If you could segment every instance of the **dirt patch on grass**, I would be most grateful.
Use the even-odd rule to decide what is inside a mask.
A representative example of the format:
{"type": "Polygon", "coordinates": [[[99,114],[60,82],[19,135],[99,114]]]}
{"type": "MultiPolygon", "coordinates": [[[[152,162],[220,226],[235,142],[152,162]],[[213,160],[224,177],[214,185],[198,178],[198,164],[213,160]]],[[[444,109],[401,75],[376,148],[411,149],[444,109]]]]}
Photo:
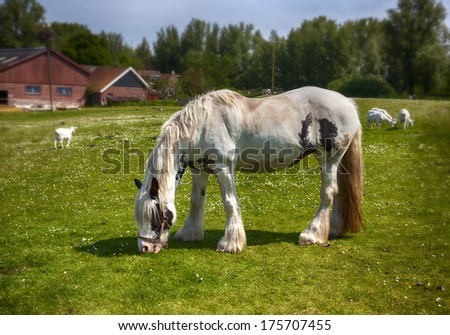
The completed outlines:
{"type": "Polygon", "coordinates": [[[20,112],[23,110],[12,106],[0,106],[0,113],[3,112],[20,112]]]}

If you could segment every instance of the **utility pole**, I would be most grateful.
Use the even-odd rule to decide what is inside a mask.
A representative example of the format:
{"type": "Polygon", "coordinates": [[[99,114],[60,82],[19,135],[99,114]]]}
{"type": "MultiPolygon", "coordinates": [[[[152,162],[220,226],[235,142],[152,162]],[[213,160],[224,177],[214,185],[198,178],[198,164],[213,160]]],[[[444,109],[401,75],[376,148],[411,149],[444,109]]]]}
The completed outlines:
{"type": "Polygon", "coordinates": [[[271,94],[274,94],[275,90],[275,41],[272,45],[272,81],[271,94]]]}
{"type": "Polygon", "coordinates": [[[51,110],[53,113],[53,104],[52,79],[51,56],[51,49],[52,43],[54,39],[54,33],[50,25],[44,25],[38,34],[38,36],[39,40],[45,45],[47,52],[48,77],[49,85],[49,90],[50,104],[51,110]]]}
{"type": "Polygon", "coordinates": [[[51,109],[49,109],[53,112],[53,101],[52,82],[52,77],[51,58],[51,51],[50,47],[47,47],[47,54],[48,72],[49,85],[50,103],[51,109]]]}

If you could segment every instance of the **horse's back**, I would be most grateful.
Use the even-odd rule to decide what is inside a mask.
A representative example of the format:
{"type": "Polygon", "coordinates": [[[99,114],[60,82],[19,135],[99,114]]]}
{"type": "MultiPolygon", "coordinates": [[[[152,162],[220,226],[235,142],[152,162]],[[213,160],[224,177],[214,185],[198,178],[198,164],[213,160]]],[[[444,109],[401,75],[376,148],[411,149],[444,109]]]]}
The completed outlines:
{"type": "Polygon", "coordinates": [[[350,116],[358,116],[356,108],[352,100],[337,92],[317,87],[308,86],[289,91],[281,95],[288,97],[292,100],[295,105],[301,108],[307,108],[309,113],[315,114],[319,117],[326,116],[324,117],[337,116],[341,117],[350,116]]]}
{"type": "Polygon", "coordinates": [[[205,118],[205,125],[210,127],[206,132],[215,132],[215,136],[219,135],[221,129],[237,141],[242,140],[248,145],[255,145],[254,141],[278,140],[280,144],[295,145],[299,144],[299,134],[308,126],[316,128],[317,132],[325,125],[333,127],[345,133],[353,135],[360,127],[358,112],[356,107],[352,100],[336,92],[316,87],[303,87],[282,94],[259,99],[246,98],[233,92],[224,90],[217,93],[223,96],[227,96],[223,103],[205,118]],[[212,123],[217,126],[211,127],[212,123]]]}
{"type": "Polygon", "coordinates": [[[310,86],[297,89],[275,96],[262,99],[260,105],[267,106],[271,108],[261,108],[263,111],[254,116],[259,121],[264,123],[267,118],[270,122],[269,127],[273,129],[282,124],[285,128],[292,129],[297,135],[301,130],[305,124],[310,122],[315,123],[317,127],[321,127],[318,123],[329,122],[342,131],[349,133],[355,133],[360,127],[358,112],[356,106],[352,100],[335,91],[310,86]]]}

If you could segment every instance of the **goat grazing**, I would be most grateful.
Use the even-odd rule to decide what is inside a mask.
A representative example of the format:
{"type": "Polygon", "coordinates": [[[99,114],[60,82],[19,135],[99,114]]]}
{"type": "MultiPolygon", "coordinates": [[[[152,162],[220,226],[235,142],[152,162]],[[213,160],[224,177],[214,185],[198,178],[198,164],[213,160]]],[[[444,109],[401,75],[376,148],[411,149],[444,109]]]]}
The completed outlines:
{"type": "Polygon", "coordinates": [[[385,110],[377,108],[373,108],[368,111],[367,118],[367,127],[373,128],[372,127],[373,123],[376,123],[379,130],[382,122],[387,122],[392,127],[396,124],[396,120],[389,115],[385,110]]]}
{"type": "Polygon", "coordinates": [[[64,139],[68,139],[67,140],[66,148],[70,146],[70,143],[72,135],[75,131],[75,127],[72,127],[68,128],[57,128],[55,131],[55,143],[54,141],[55,150],[57,149],[57,145],[58,141],[60,143],[62,148],[64,148],[63,141],[64,139]]]}
{"type": "Polygon", "coordinates": [[[403,125],[405,131],[408,126],[408,125],[412,127],[414,124],[414,120],[411,119],[409,111],[405,109],[401,109],[398,116],[399,122],[399,124],[403,124],[403,125]]]}

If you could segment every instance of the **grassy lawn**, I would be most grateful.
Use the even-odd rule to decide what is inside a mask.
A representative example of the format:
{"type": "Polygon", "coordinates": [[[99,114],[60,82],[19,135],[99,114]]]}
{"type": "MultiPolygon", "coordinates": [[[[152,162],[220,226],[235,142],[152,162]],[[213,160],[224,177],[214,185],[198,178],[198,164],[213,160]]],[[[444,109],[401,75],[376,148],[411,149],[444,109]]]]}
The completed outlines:
{"type": "MultiPolygon", "coordinates": [[[[216,180],[210,177],[206,212],[205,241],[192,243],[169,242],[169,249],[154,255],[138,255],[137,250],[136,228],[133,217],[133,207],[136,194],[133,178],[142,178],[145,159],[155,144],[161,124],[177,109],[171,106],[159,111],[151,107],[102,108],[50,113],[42,112],[0,113],[0,225],[0,314],[450,314],[450,218],[449,195],[450,101],[426,101],[358,99],[363,126],[367,109],[371,107],[386,108],[395,118],[400,108],[409,108],[416,125],[408,129],[364,129],[363,136],[365,171],[364,211],[365,231],[357,236],[346,236],[331,243],[330,247],[299,247],[296,243],[298,235],[313,217],[319,202],[319,179],[317,165],[313,158],[287,171],[274,174],[238,174],[237,183],[248,240],[246,250],[236,255],[217,253],[214,248],[223,233],[225,217],[216,180]],[[55,150],[53,146],[53,130],[62,126],[77,126],[70,149],[55,150]]],[[[188,213],[191,175],[187,173],[177,193],[178,220],[173,229],[178,230],[188,213]]]]}

